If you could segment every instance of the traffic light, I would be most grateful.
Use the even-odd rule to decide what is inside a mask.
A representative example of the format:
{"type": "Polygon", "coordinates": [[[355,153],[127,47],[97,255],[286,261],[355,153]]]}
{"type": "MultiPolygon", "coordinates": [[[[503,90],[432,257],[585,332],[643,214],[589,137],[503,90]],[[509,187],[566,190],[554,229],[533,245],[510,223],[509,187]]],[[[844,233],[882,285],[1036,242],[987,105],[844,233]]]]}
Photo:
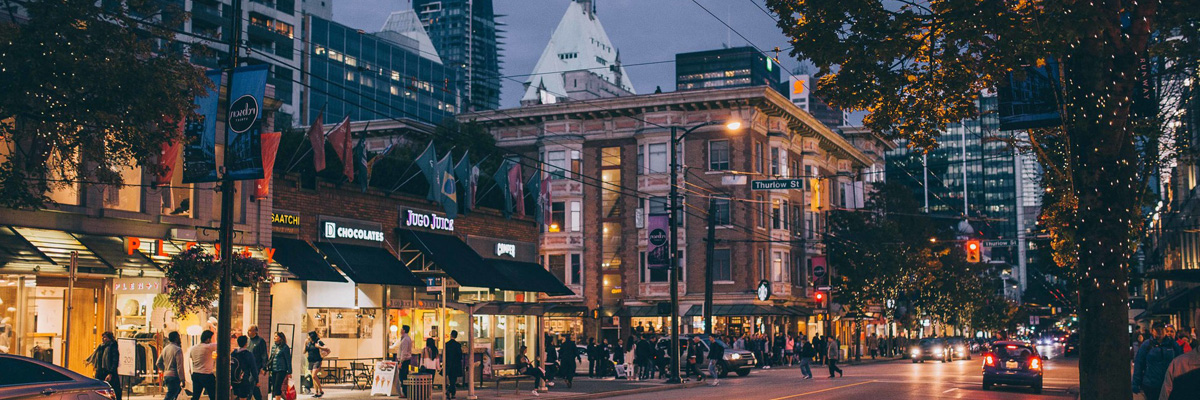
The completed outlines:
{"type": "Polygon", "coordinates": [[[981,244],[979,240],[970,239],[966,243],[966,261],[970,263],[977,263],[981,261],[981,244]]]}
{"type": "Polygon", "coordinates": [[[818,305],[823,305],[824,303],[825,297],[825,293],[822,291],[819,291],[815,292],[815,297],[814,299],[818,305]]]}

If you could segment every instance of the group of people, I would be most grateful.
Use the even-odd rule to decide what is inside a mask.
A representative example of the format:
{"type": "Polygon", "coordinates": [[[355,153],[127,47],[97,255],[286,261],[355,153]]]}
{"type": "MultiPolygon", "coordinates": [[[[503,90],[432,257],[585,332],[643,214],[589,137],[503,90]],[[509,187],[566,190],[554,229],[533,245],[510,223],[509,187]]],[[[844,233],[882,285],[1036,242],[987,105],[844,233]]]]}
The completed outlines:
{"type": "Polygon", "coordinates": [[[1156,322],[1150,329],[1147,335],[1139,331],[1134,331],[1131,349],[1134,353],[1134,366],[1132,388],[1133,393],[1142,393],[1146,400],[1161,400],[1194,399],[1200,398],[1200,353],[1192,350],[1199,345],[1195,335],[1181,331],[1177,332],[1175,326],[1156,322]]]}
{"type": "MultiPolygon", "coordinates": [[[[258,327],[250,326],[245,335],[234,334],[231,338],[233,350],[231,356],[231,391],[237,399],[263,400],[263,393],[259,386],[262,379],[268,379],[267,391],[276,400],[283,399],[285,380],[291,373],[291,353],[283,333],[277,332],[271,345],[258,335],[258,327]]],[[[191,399],[198,400],[206,393],[210,400],[216,398],[216,359],[217,345],[214,341],[215,334],[209,329],[200,334],[200,342],[190,348],[185,359],[180,333],[169,332],[155,365],[162,374],[162,384],[165,389],[165,400],[176,400],[190,381],[192,386],[191,399]],[[184,368],[190,362],[190,375],[184,368]]],[[[118,373],[120,354],[116,339],[112,332],[103,332],[102,341],[87,361],[95,368],[95,378],[109,383],[115,389],[116,399],[120,400],[123,395],[118,373]]],[[[312,332],[309,340],[319,343],[312,332]]]]}
{"type": "MultiPolygon", "coordinates": [[[[432,374],[442,367],[446,380],[446,393],[448,399],[454,399],[457,394],[458,380],[463,377],[463,362],[464,356],[462,343],[458,341],[458,330],[451,330],[449,339],[439,353],[436,338],[430,337],[425,339],[425,345],[421,352],[418,362],[418,372],[432,374]]],[[[403,382],[408,379],[409,370],[412,366],[413,340],[410,334],[410,326],[404,324],[400,329],[400,334],[389,348],[398,365],[393,383],[396,392],[408,397],[407,386],[403,382]]]]}

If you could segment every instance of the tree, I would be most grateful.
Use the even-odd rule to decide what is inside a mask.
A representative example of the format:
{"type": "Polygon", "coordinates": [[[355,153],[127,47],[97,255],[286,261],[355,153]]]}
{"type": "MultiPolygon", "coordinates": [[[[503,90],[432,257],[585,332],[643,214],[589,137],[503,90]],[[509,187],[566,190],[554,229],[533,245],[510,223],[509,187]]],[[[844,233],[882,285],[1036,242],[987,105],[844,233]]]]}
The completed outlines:
{"type": "Polygon", "coordinates": [[[40,207],[50,201],[46,194],[52,187],[66,185],[68,181],[85,181],[114,185],[122,184],[118,168],[137,164],[149,165],[165,143],[182,139],[173,122],[192,114],[194,97],[211,86],[202,69],[189,63],[185,48],[172,39],[173,33],[161,26],[179,26],[185,13],[158,8],[159,1],[139,0],[108,2],[101,6],[91,1],[53,0],[7,0],[1,5],[8,14],[0,23],[0,145],[7,151],[0,151],[0,207],[40,207]]]}
{"type": "Polygon", "coordinates": [[[1200,57],[1198,34],[1193,23],[1200,18],[1200,9],[1190,0],[1080,2],[1072,0],[991,1],[962,0],[886,2],[875,0],[767,0],[768,7],[779,17],[778,25],[792,40],[791,55],[810,60],[821,70],[818,91],[839,107],[869,111],[863,123],[877,132],[908,139],[913,147],[933,148],[946,125],[974,115],[980,92],[995,89],[1008,73],[1029,65],[1044,65],[1049,57],[1058,61],[1061,159],[1053,160],[1038,154],[1042,165],[1064,183],[1060,219],[1050,235],[1064,235],[1065,262],[1077,270],[1081,324],[1080,386],[1082,399],[1127,398],[1130,392],[1129,353],[1115,350],[1127,347],[1127,285],[1130,257],[1135,251],[1144,220],[1140,208],[1148,176],[1146,150],[1147,131],[1140,129],[1135,104],[1142,96],[1147,60],[1153,56],[1164,69],[1189,70],[1200,57]]]}

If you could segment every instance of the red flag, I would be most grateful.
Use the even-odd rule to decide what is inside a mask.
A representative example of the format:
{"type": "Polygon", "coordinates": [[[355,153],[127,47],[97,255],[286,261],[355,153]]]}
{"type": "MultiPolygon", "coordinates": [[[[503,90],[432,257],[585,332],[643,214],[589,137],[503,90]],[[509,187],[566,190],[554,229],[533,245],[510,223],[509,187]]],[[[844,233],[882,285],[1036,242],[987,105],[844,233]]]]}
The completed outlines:
{"type": "Polygon", "coordinates": [[[514,203],[514,208],[516,215],[525,216],[524,198],[524,191],[521,170],[521,166],[519,163],[513,165],[508,172],[509,190],[514,203]]]}
{"type": "MultiPolygon", "coordinates": [[[[168,143],[163,143],[160,152],[158,159],[158,173],[154,180],[154,186],[169,186],[173,176],[174,168],[182,149],[182,143],[178,140],[168,143]]],[[[180,137],[182,137],[185,121],[181,119],[175,124],[180,137]]],[[[168,121],[169,125],[173,121],[168,121]]]]}
{"type": "Polygon", "coordinates": [[[312,147],[314,166],[315,171],[319,172],[325,169],[325,141],[323,123],[323,112],[318,116],[309,130],[307,134],[312,147]]]}
{"type": "Polygon", "coordinates": [[[350,130],[350,123],[348,116],[328,134],[328,139],[333,147],[336,154],[344,165],[343,172],[349,181],[353,182],[353,155],[352,134],[350,130]]]}
{"type": "Polygon", "coordinates": [[[261,135],[261,145],[263,165],[264,171],[263,178],[256,180],[256,187],[254,196],[260,198],[266,198],[269,194],[273,168],[281,138],[281,132],[269,132],[261,135]]]}

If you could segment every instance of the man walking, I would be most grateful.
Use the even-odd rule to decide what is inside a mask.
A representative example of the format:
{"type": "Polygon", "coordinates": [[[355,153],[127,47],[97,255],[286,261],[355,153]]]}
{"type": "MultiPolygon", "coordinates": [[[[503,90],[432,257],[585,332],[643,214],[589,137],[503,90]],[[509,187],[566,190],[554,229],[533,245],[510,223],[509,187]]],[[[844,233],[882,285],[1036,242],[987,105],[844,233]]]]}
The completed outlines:
{"type": "Polygon", "coordinates": [[[216,396],[215,358],[214,356],[217,346],[213,341],[214,332],[206,329],[201,335],[201,343],[193,346],[189,351],[189,355],[192,364],[191,371],[191,379],[193,388],[191,400],[199,400],[202,394],[207,391],[210,400],[215,400],[216,396]]]}
{"type": "Polygon", "coordinates": [[[699,336],[693,336],[690,344],[687,350],[687,369],[685,372],[685,376],[696,375],[698,381],[704,381],[704,376],[697,367],[703,363],[704,355],[703,349],[701,346],[701,341],[699,336]]]}
{"type": "Polygon", "coordinates": [[[461,345],[457,340],[458,333],[456,329],[450,332],[450,340],[446,341],[444,355],[445,359],[443,364],[447,381],[446,388],[446,392],[449,399],[454,399],[456,395],[458,378],[463,375],[463,353],[461,345]]]}
{"type": "Polygon", "coordinates": [[[817,362],[824,365],[826,358],[826,339],[819,334],[816,334],[813,339],[812,344],[817,354],[817,362]]]}
{"type": "Polygon", "coordinates": [[[398,376],[394,382],[394,386],[399,386],[400,390],[397,390],[407,398],[407,389],[403,382],[407,379],[412,356],[412,340],[409,334],[411,328],[407,325],[403,325],[401,331],[401,335],[392,346],[392,348],[396,355],[396,360],[398,364],[397,372],[398,376]]]}
{"type": "MultiPolygon", "coordinates": [[[[270,344],[259,336],[258,326],[252,324],[247,330],[248,343],[247,348],[253,356],[257,366],[260,366],[259,378],[255,381],[260,382],[267,382],[267,363],[270,344]]],[[[263,400],[261,385],[255,385],[252,394],[253,400],[263,400]]]]}
{"type": "Polygon", "coordinates": [[[634,359],[636,370],[636,378],[640,380],[648,379],[651,367],[652,350],[651,345],[644,335],[639,338],[639,339],[635,345],[634,355],[634,359]]]}
{"type": "Polygon", "coordinates": [[[812,359],[816,353],[811,343],[807,341],[801,340],[800,359],[800,370],[805,379],[812,379],[813,375],[810,366],[812,359]]]}
{"type": "Polygon", "coordinates": [[[588,343],[586,347],[586,353],[589,359],[589,363],[588,374],[589,377],[595,377],[596,369],[599,359],[598,351],[598,347],[596,343],[594,338],[588,338],[588,343]]]}
{"type": "Polygon", "coordinates": [[[708,371],[712,380],[710,384],[713,386],[719,385],[718,364],[724,361],[723,357],[725,349],[725,344],[721,340],[719,335],[714,335],[711,340],[708,356],[708,371]]]}
{"type": "Polygon", "coordinates": [[[186,376],[184,370],[184,362],[183,353],[181,347],[181,339],[178,332],[172,331],[168,335],[167,343],[157,361],[157,369],[163,372],[163,381],[166,388],[166,392],[164,400],[176,400],[184,384],[183,380],[186,376]]]}
{"type": "Polygon", "coordinates": [[[837,362],[840,358],[840,344],[836,338],[832,337],[826,337],[827,347],[827,361],[830,378],[834,378],[835,371],[839,377],[843,375],[843,371],[837,366],[837,362]]]}

